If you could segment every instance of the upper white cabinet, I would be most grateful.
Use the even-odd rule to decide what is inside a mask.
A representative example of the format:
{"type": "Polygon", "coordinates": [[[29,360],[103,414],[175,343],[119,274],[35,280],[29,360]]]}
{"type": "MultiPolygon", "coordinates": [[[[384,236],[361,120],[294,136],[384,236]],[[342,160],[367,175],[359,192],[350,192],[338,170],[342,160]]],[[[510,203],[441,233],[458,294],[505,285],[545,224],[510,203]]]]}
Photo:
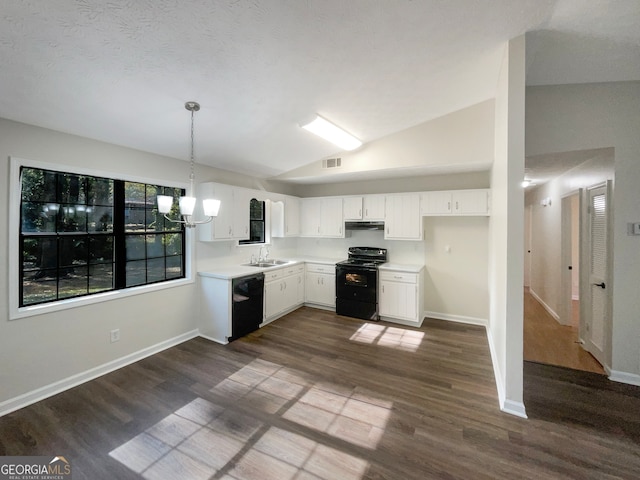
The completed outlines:
{"type": "Polygon", "coordinates": [[[215,198],[221,201],[218,216],[214,218],[212,222],[198,226],[198,238],[202,241],[211,241],[235,239],[245,239],[249,238],[249,202],[251,198],[251,191],[245,189],[222,184],[207,182],[199,185],[198,190],[198,198],[215,198]]]}
{"type": "Polygon", "coordinates": [[[440,191],[424,192],[422,195],[422,210],[421,214],[424,216],[436,216],[459,215],[476,216],[489,215],[489,189],[472,189],[470,190],[440,191]]]}
{"type": "Polygon", "coordinates": [[[384,239],[410,240],[422,240],[422,218],[420,214],[420,194],[398,194],[396,195],[387,195],[385,199],[385,224],[384,239]]]}
{"type": "Polygon", "coordinates": [[[320,197],[316,198],[302,198],[300,204],[300,214],[301,236],[316,237],[330,237],[339,238],[344,237],[343,208],[343,201],[342,197],[320,197]]]}
{"type": "Polygon", "coordinates": [[[345,197],[343,205],[344,211],[344,220],[384,220],[385,212],[385,195],[368,195],[361,197],[345,197]]]}
{"type": "Polygon", "coordinates": [[[271,203],[271,224],[273,237],[287,237],[300,235],[300,200],[296,197],[287,196],[279,200],[271,203]]]}
{"type": "Polygon", "coordinates": [[[343,199],[344,219],[347,220],[361,220],[363,217],[363,197],[346,197],[343,199]]]}

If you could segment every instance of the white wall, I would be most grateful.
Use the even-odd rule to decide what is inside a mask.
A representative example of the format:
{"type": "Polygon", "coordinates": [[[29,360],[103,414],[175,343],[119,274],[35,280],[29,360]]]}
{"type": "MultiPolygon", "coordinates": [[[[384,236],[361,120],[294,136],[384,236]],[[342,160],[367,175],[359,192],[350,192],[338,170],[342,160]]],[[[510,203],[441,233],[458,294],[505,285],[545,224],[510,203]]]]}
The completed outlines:
{"type": "Polygon", "coordinates": [[[425,286],[425,308],[429,316],[448,319],[465,321],[486,325],[489,319],[488,264],[487,260],[488,244],[488,231],[489,221],[488,217],[425,217],[424,222],[424,261],[426,265],[425,286]]]}
{"type": "Polygon", "coordinates": [[[512,40],[507,44],[497,87],[495,125],[495,159],[492,170],[491,184],[492,194],[492,215],[490,220],[489,261],[490,309],[489,341],[491,346],[501,409],[516,415],[525,416],[523,396],[523,292],[524,196],[521,184],[524,177],[524,124],[525,68],[525,41],[523,35],[512,40]]]}
{"type": "Polygon", "coordinates": [[[527,155],[532,155],[607,147],[615,147],[615,173],[613,203],[613,291],[612,372],[610,378],[640,384],[640,296],[637,289],[640,284],[640,236],[628,236],[628,223],[640,221],[640,160],[640,82],[622,82],[618,83],[569,85],[527,88],[526,121],[527,134],[526,145],[527,155]]]}
{"type": "MultiPolygon", "coordinates": [[[[8,278],[8,258],[17,256],[19,252],[9,251],[8,205],[9,201],[9,157],[12,156],[71,167],[90,168],[115,174],[174,182],[178,179],[188,180],[188,163],[71,135],[0,119],[0,187],[4,208],[0,209],[0,306],[0,411],[4,409],[3,403],[20,396],[158,344],[189,333],[197,328],[195,315],[196,295],[195,283],[188,285],[11,321],[8,320],[8,282],[17,282],[15,278],[8,278]],[[116,328],[121,329],[121,341],[110,344],[110,331],[116,328]]],[[[217,179],[249,187],[264,186],[262,182],[235,174],[198,166],[198,180],[217,179]]]]}

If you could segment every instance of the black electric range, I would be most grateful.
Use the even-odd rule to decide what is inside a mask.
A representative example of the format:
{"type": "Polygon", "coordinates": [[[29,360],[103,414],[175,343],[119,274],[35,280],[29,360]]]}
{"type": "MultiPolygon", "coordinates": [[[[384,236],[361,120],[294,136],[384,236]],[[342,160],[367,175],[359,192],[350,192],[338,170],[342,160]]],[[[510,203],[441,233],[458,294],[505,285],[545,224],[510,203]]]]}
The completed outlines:
{"type": "Polygon", "coordinates": [[[387,261],[387,249],[372,247],[350,247],[348,253],[348,259],[336,264],[336,314],[370,320],[378,320],[377,290],[378,284],[378,266],[387,261]]]}

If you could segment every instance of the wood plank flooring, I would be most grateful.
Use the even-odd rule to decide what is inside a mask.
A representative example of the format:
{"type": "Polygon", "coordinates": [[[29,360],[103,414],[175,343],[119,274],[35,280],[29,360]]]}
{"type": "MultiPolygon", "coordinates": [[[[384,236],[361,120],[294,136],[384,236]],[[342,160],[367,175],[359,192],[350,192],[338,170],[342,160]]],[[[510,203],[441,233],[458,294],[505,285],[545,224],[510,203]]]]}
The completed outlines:
{"type": "Polygon", "coordinates": [[[0,455],[63,455],[71,462],[74,479],[216,479],[237,480],[478,479],[637,478],[640,471],[640,395],[636,387],[612,387],[605,377],[573,379],[571,371],[529,363],[525,365],[525,400],[531,418],[527,420],[500,413],[485,328],[427,319],[421,329],[361,321],[310,308],[302,308],[226,347],[197,338],[26,408],[0,418],[0,455]]]}
{"type": "Polygon", "coordinates": [[[604,375],[604,370],[594,357],[581,347],[578,341],[578,328],[574,326],[562,325],[558,323],[530,293],[528,289],[524,291],[524,359],[531,361],[597,373],[604,375]]]}

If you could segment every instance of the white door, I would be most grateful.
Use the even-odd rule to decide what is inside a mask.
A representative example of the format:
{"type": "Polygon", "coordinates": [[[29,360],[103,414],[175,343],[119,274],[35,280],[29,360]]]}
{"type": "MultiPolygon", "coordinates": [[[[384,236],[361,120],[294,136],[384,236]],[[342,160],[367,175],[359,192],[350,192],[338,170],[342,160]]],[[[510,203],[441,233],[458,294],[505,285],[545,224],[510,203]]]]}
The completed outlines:
{"type": "Polygon", "coordinates": [[[609,215],[608,198],[608,185],[588,189],[589,221],[589,255],[588,286],[587,291],[588,295],[587,312],[588,318],[585,327],[585,347],[601,364],[606,365],[606,353],[608,349],[608,335],[610,322],[609,293],[610,289],[608,271],[609,260],[608,241],[608,219],[609,215]]]}

